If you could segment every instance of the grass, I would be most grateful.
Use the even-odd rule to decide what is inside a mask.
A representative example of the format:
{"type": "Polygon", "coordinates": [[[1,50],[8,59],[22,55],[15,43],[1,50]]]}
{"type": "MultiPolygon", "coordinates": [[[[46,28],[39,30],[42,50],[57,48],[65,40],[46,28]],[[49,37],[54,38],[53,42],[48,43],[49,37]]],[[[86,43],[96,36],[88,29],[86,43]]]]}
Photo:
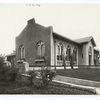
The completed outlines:
{"type": "Polygon", "coordinates": [[[89,80],[96,81],[100,82],[100,69],[69,69],[63,70],[65,69],[59,69],[61,70],[57,70],[57,74],[60,75],[70,77],[82,79],[89,80]]]}
{"type": "Polygon", "coordinates": [[[71,94],[76,95],[80,95],[78,94],[82,95],[84,94],[87,95],[91,95],[96,94],[91,91],[84,89],[71,87],[60,83],[56,83],[54,82],[50,83],[47,87],[45,87],[38,89],[30,85],[27,85],[15,82],[11,83],[13,82],[6,82],[2,81],[2,83],[0,80],[0,94],[39,94],[37,95],[41,94],[45,94],[43,95],[48,94],[53,94],[51,95],[56,94],[57,95],[58,94],[63,95],[61,94],[68,95],[73,95],[71,94]]]}

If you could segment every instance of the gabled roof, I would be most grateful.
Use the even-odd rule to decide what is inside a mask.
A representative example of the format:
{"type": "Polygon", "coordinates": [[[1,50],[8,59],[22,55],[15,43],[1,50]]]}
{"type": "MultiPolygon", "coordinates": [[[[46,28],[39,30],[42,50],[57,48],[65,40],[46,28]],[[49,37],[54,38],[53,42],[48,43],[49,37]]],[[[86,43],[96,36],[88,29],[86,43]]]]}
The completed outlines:
{"type": "Polygon", "coordinates": [[[94,51],[100,52],[100,50],[96,48],[94,48],[94,51]]]}
{"type": "Polygon", "coordinates": [[[79,38],[81,39],[76,39],[75,41],[81,44],[86,43],[90,41],[92,41],[93,45],[96,46],[96,44],[92,36],[88,36],[90,37],[79,38]]]}
{"type": "Polygon", "coordinates": [[[53,32],[53,36],[57,38],[59,38],[65,40],[65,41],[68,40],[74,43],[79,44],[78,42],[68,38],[61,35],[55,32],[53,32]]]}

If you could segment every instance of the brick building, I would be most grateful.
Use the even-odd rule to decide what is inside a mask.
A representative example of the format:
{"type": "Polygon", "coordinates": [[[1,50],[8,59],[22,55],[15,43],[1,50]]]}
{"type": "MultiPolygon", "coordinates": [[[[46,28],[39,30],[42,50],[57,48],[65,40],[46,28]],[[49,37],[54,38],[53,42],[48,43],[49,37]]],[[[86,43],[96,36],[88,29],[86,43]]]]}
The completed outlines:
{"type": "MultiPolygon", "coordinates": [[[[96,44],[92,36],[75,40],[72,40],[63,36],[59,35],[59,34],[54,32],[53,29],[53,27],[45,27],[41,25],[36,23],[35,20],[36,19],[32,19],[28,20],[27,24],[23,31],[16,37],[16,60],[18,60],[24,58],[25,58],[28,63],[29,61],[30,66],[43,66],[41,65],[61,66],[65,64],[67,67],[67,65],[69,66],[70,64],[70,60],[72,56],[73,60],[74,66],[81,65],[94,65],[94,58],[95,52],[94,48],[96,45],[96,44]]],[[[97,56],[100,54],[96,53],[97,56]]],[[[97,62],[96,64],[98,64],[97,62]]],[[[98,63],[98,60],[97,61],[98,63]]]]}

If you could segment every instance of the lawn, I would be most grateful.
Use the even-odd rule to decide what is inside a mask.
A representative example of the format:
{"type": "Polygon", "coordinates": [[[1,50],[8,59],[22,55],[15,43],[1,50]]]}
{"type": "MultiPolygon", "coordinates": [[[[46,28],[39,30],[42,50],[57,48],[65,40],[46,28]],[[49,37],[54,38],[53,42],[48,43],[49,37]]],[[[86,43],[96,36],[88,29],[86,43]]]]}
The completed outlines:
{"type": "Polygon", "coordinates": [[[57,70],[57,74],[60,75],[70,77],[82,79],[89,80],[96,81],[100,82],[100,69],[69,69],[63,70],[65,69],[59,69],[61,70],[57,70]]]}
{"type": "Polygon", "coordinates": [[[41,94],[45,94],[43,95],[48,94],[53,94],[51,95],[55,94],[58,95],[56,94],[62,95],[60,94],[69,95],[80,95],[78,94],[82,95],[84,94],[87,95],[92,95],[96,94],[92,92],[92,91],[84,89],[79,88],[71,87],[70,86],[58,83],[54,83],[54,82],[49,84],[47,87],[45,87],[38,89],[30,85],[21,84],[16,82],[11,83],[13,82],[6,82],[2,81],[1,83],[0,81],[0,94],[39,94],[37,95],[41,94]]]}

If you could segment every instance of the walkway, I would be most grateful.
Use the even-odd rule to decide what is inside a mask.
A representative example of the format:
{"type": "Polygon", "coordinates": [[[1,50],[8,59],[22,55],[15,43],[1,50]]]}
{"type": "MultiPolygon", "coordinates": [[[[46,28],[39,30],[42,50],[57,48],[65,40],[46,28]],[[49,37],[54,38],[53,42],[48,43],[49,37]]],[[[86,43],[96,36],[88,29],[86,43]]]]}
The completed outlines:
{"type": "Polygon", "coordinates": [[[71,78],[71,77],[60,76],[60,75],[57,75],[54,80],[52,81],[69,85],[72,87],[84,88],[84,89],[88,89],[94,92],[97,94],[100,95],[100,87],[98,86],[100,84],[100,82],[96,82],[97,83],[97,87],[93,87],[93,86],[91,86],[91,85],[95,85],[93,84],[94,81],[88,81],[89,80],[77,79],[77,78],[71,78]],[[90,82],[91,84],[90,84],[90,87],[89,84],[86,83],[87,85],[80,84],[82,83],[82,81],[84,82],[84,84],[85,84],[85,82],[90,82]],[[86,81],[84,82],[84,81],[86,81]],[[71,81],[70,81],[71,80],[71,81]]]}

